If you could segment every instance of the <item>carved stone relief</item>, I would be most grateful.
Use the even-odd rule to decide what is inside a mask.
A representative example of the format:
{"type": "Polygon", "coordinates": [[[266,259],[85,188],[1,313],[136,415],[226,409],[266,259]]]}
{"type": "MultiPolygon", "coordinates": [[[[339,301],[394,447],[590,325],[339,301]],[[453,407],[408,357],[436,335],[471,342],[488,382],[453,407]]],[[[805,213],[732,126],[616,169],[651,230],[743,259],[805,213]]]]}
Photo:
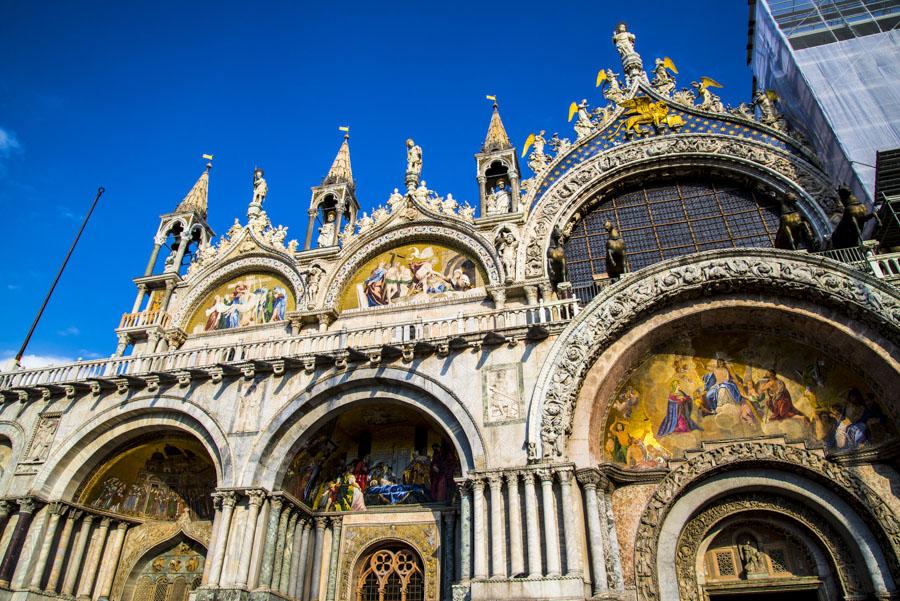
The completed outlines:
{"type": "Polygon", "coordinates": [[[16,470],[16,474],[32,474],[37,473],[37,465],[43,463],[48,455],[61,418],[61,414],[43,414],[39,418],[24,456],[16,470]]]}

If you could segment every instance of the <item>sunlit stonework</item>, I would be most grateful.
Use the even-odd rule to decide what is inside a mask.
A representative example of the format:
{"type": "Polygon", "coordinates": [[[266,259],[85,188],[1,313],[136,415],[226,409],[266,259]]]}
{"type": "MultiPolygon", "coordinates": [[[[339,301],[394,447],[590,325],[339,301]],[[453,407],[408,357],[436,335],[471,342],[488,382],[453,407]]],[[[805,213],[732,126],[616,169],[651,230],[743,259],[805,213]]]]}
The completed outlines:
{"type": "Polygon", "coordinates": [[[568,107],[569,133],[534,129],[518,152],[507,133],[494,96],[486,137],[475,155],[477,191],[436,191],[428,185],[428,149],[400,136],[392,144],[396,184],[361,207],[351,166],[348,128],[326,177],[312,188],[304,237],[288,238],[289,205],[259,166],[248,175],[247,210],[219,237],[208,226],[210,163],[174,212],[163,215],[133,305],[121,318],[115,355],[109,359],[0,373],[0,599],[393,601],[523,599],[712,599],[790,594],[803,599],[888,599],[900,596],[900,533],[897,468],[900,319],[896,242],[868,240],[870,210],[830,179],[804,138],[781,114],[777,94],[763,90],[738,107],[724,105],[710,76],[683,86],[671,57],[641,57],[636,35],[620,23],[610,37],[622,64],[602,69],[568,107]]]}

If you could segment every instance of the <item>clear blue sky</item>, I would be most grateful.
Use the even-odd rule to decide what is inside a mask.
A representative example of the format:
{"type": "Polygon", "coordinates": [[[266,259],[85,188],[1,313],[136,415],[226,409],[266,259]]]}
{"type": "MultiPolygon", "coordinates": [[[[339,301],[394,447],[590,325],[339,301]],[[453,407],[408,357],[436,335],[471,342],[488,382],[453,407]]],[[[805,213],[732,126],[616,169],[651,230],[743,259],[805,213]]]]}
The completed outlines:
{"type": "Polygon", "coordinates": [[[484,94],[497,94],[505,124],[517,148],[530,131],[542,129],[575,138],[565,115],[570,101],[586,98],[595,106],[601,99],[593,83],[599,67],[622,69],[610,38],[616,22],[626,20],[647,66],[658,56],[670,56],[679,68],[682,87],[705,74],[724,84],[722,99],[732,104],[749,100],[751,81],[745,62],[747,3],[742,0],[719,0],[569,3],[551,2],[405,2],[323,3],[17,1],[0,2],[0,201],[6,226],[0,253],[3,269],[0,284],[0,358],[14,354],[99,184],[107,189],[28,349],[32,355],[67,358],[108,356],[115,348],[114,328],[135,297],[133,278],[143,272],[160,214],[173,210],[203,169],[202,152],[216,155],[211,175],[209,221],[222,234],[237,215],[244,218],[254,164],[264,167],[270,190],[265,208],[274,222],[289,226],[289,238],[304,239],[310,188],[326,173],[340,142],[339,125],[351,125],[351,155],[360,200],[365,209],[384,202],[392,189],[403,184],[406,138],[412,136],[424,149],[424,177],[431,188],[462,200],[476,198],[473,154],[479,150],[491,112],[484,94]]]}

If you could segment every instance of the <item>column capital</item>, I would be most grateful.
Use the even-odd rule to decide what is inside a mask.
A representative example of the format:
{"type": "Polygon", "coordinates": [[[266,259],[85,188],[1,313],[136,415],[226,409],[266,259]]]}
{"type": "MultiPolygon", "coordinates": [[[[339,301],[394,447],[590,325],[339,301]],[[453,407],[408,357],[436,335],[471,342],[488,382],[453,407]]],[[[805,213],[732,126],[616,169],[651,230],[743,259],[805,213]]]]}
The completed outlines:
{"type": "Polygon", "coordinates": [[[109,527],[113,521],[113,519],[109,517],[102,517],[100,524],[100,527],[108,529],[109,527]]]}
{"type": "Polygon", "coordinates": [[[576,473],[576,477],[579,483],[587,490],[594,490],[603,483],[604,478],[596,471],[592,469],[584,469],[586,470],[581,470],[576,473]]]}
{"type": "Polygon", "coordinates": [[[94,516],[96,515],[90,513],[86,513],[84,517],[83,524],[88,525],[90,525],[97,516],[94,516]]]}
{"type": "Polygon", "coordinates": [[[245,491],[245,493],[248,498],[248,503],[253,506],[260,507],[265,499],[266,495],[266,491],[259,489],[253,489],[245,491]]]}
{"type": "Polygon", "coordinates": [[[492,473],[487,476],[488,484],[492,490],[498,490],[501,488],[503,481],[503,474],[499,473],[492,473]]]}
{"type": "Polygon", "coordinates": [[[571,482],[574,476],[574,471],[571,467],[567,468],[557,469],[556,473],[561,483],[568,486],[571,482]]]}
{"type": "Polygon", "coordinates": [[[329,518],[323,517],[314,518],[316,530],[324,530],[327,524],[329,518]]]}
{"type": "Polygon", "coordinates": [[[232,508],[235,506],[237,499],[237,494],[233,491],[218,491],[213,494],[214,499],[218,499],[223,507],[228,507],[232,508]]]}
{"type": "Polygon", "coordinates": [[[468,478],[454,478],[454,481],[459,489],[464,493],[468,493],[472,488],[473,483],[472,479],[468,478]]]}
{"type": "Polygon", "coordinates": [[[50,503],[49,508],[50,513],[57,515],[61,517],[66,513],[69,508],[69,506],[59,501],[50,503]]]}
{"type": "Polygon", "coordinates": [[[284,503],[284,499],[279,496],[274,496],[270,498],[270,505],[272,509],[276,511],[281,510],[284,503]]]}
{"type": "Polygon", "coordinates": [[[83,516],[85,511],[81,510],[71,509],[68,513],[68,518],[66,519],[73,520],[77,520],[83,516]]]}
{"type": "Polygon", "coordinates": [[[535,470],[535,474],[539,477],[542,483],[548,482],[552,482],[554,473],[548,468],[539,468],[541,469],[535,470]]]}
{"type": "Polygon", "coordinates": [[[145,283],[141,283],[137,284],[137,286],[138,291],[145,293],[148,291],[148,285],[145,283]]]}
{"type": "Polygon", "coordinates": [[[329,518],[332,528],[341,528],[342,526],[343,517],[341,516],[333,516],[329,518]]]}
{"type": "Polygon", "coordinates": [[[534,483],[536,473],[532,470],[523,470],[519,473],[521,473],[522,478],[526,485],[534,483]]]}
{"type": "Polygon", "coordinates": [[[514,486],[518,484],[518,479],[522,474],[522,470],[513,470],[505,472],[505,477],[509,486],[514,486]]]}
{"type": "Polygon", "coordinates": [[[0,516],[6,517],[12,509],[13,502],[4,498],[3,500],[0,500],[0,516]]]}
{"type": "Polygon", "coordinates": [[[485,484],[485,480],[479,477],[475,477],[472,479],[472,483],[473,489],[477,492],[483,492],[485,484]]]}
{"type": "Polygon", "coordinates": [[[19,513],[34,513],[36,507],[36,503],[35,499],[31,498],[20,498],[16,500],[19,506],[19,513]]]}
{"type": "Polygon", "coordinates": [[[117,529],[123,531],[127,530],[130,526],[129,522],[123,521],[119,521],[117,525],[117,529]]]}

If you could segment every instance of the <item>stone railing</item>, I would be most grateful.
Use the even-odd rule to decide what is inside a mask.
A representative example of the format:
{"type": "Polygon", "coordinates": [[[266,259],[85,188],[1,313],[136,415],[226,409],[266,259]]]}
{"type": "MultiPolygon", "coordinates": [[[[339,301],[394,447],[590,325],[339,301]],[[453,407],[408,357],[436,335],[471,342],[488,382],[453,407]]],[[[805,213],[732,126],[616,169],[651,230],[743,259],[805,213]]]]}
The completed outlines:
{"type": "Polygon", "coordinates": [[[886,280],[892,283],[900,283],[900,253],[886,253],[869,257],[869,263],[874,274],[878,277],[886,280]]]}
{"type": "Polygon", "coordinates": [[[164,328],[168,326],[171,319],[169,314],[159,310],[152,311],[148,310],[144,311],[123,314],[118,329],[123,329],[152,326],[157,325],[164,328]]]}
{"type": "Polygon", "coordinates": [[[580,307],[576,298],[522,307],[513,307],[445,318],[422,320],[396,325],[382,325],[308,333],[271,340],[248,342],[239,341],[215,346],[207,346],[157,353],[78,362],[62,365],[0,373],[0,390],[19,389],[127,378],[164,372],[182,372],[257,361],[287,359],[314,359],[324,356],[341,358],[351,352],[365,354],[389,347],[406,354],[414,352],[414,347],[431,346],[439,350],[484,343],[489,344],[528,337],[539,338],[560,330],[577,314],[580,307]]]}

